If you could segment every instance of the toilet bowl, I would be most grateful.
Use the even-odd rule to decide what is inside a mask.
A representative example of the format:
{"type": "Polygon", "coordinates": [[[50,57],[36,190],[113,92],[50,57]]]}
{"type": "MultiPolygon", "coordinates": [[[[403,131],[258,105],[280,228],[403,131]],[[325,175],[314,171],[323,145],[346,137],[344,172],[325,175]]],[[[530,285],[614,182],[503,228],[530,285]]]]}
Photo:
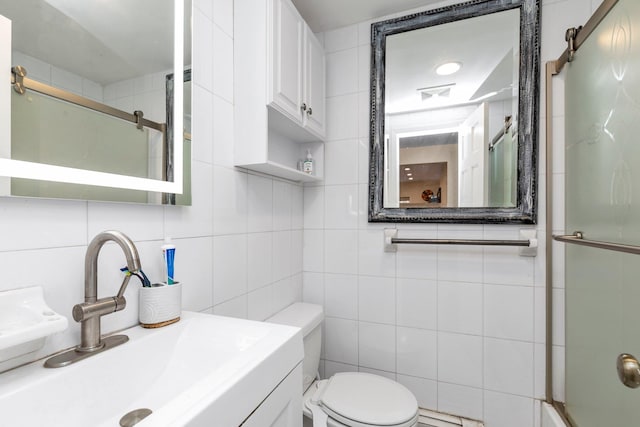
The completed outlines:
{"type": "Polygon", "coordinates": [[[321,324],[324,317],[321,306],[307,303],[295,303],[268,319],[269,322],[294,326],[302,329],[304,348],[303,373],[303,411],[305,418],[305,426],[322,427],[417,427],[418,413],[418,406],[415,396],[404,386],[388,378],[367,373],[353,372],[338,373],[327,379],[317,380],[322,338],[321,324]]]}

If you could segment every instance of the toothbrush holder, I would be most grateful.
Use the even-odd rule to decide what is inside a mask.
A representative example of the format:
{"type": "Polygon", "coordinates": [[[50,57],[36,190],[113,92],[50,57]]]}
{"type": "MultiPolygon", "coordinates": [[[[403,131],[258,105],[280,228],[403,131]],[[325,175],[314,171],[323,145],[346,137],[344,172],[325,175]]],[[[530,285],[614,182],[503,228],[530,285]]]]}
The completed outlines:
{"type": "Polygon", "coordinates": [[[158,283],[154,284],[150,287],[142,287],[139,291],[139,320],[142,327],[147,328],[157,328],[171,324],[180,320],[182,301],[182,291],[180,281],[170,285],[163,283],[158,283]]]}

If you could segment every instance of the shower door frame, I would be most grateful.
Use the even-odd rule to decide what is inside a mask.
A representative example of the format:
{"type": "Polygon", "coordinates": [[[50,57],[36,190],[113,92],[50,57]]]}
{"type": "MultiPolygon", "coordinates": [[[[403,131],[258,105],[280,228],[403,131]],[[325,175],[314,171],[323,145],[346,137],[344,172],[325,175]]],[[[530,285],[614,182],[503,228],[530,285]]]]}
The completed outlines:
{"type": "Polygon", "coordinates": [[[603,0],[603,2],[584,25],[580,27],[567,29],[566,39],[568,46],[558,59],[546,62],[545,67],[545,93],[546,97],[545,108],[546,125],[545,132],[546,161],[545,186],[546,192],[545,203],[546,207],[545,278],[545,305],[546,309],[545,318],[546,322],[545,329],[545,401],[554,407],[567,426],[573,426],[566,413],[563,402],[556,401],[553,397],[553,370],[552,366],[553,358],[553,278],[553,254],[552,250],[553,238],[553,207],[552,203],[553,195],[552,181],[553,177],[552,165],[553,161],[553,130],[552,123],[553,112],[552,105],[553,101],[552,80],[554,76],[558,75],[566,64],[572,60],[574,54],[610,11],[618,2],[618,0],[603,0]]]}

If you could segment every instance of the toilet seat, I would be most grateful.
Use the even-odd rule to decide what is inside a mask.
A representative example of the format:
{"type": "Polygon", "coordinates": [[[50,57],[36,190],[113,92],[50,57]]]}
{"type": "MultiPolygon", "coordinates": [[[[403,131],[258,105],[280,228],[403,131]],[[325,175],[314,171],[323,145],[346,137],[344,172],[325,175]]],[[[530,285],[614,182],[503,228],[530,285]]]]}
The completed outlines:
{"type": "Polygon", "coordinates": [[[324,412],[333,420],[350,427],[368,427],[377,426],[400,427],[412,427],[416,425],[418,417],[418,407],[416,399],[410,391],[400,384],[381,376],[364,373],[351,372],[336,374],[328,380],[319,381],[316,390],[311,398],[307,399],[305,403],[313,413],[318,413],[316,407],[324,412]]]}

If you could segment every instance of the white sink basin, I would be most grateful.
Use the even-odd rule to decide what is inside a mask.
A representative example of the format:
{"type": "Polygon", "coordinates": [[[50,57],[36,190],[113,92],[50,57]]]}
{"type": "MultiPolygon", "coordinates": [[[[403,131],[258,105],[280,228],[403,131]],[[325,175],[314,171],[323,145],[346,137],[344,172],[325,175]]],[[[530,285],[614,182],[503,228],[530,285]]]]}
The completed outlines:
{"type": "Polygon", "coordinates": [[[194,425],[238,426],[303,358],[302,336],[298,329],[285,326],[188,312],[183,312],[181,322],[158,329],[132,328],[122,332],[130,337],[129,342],[69,366],[55,369],[44,368],[41,361],[0,374],[0,424],[15,426],[104,426],[117,427],[122,416],[135,409],[147,408],[154,412],[136,425],[140,427],[194,425]]]}

